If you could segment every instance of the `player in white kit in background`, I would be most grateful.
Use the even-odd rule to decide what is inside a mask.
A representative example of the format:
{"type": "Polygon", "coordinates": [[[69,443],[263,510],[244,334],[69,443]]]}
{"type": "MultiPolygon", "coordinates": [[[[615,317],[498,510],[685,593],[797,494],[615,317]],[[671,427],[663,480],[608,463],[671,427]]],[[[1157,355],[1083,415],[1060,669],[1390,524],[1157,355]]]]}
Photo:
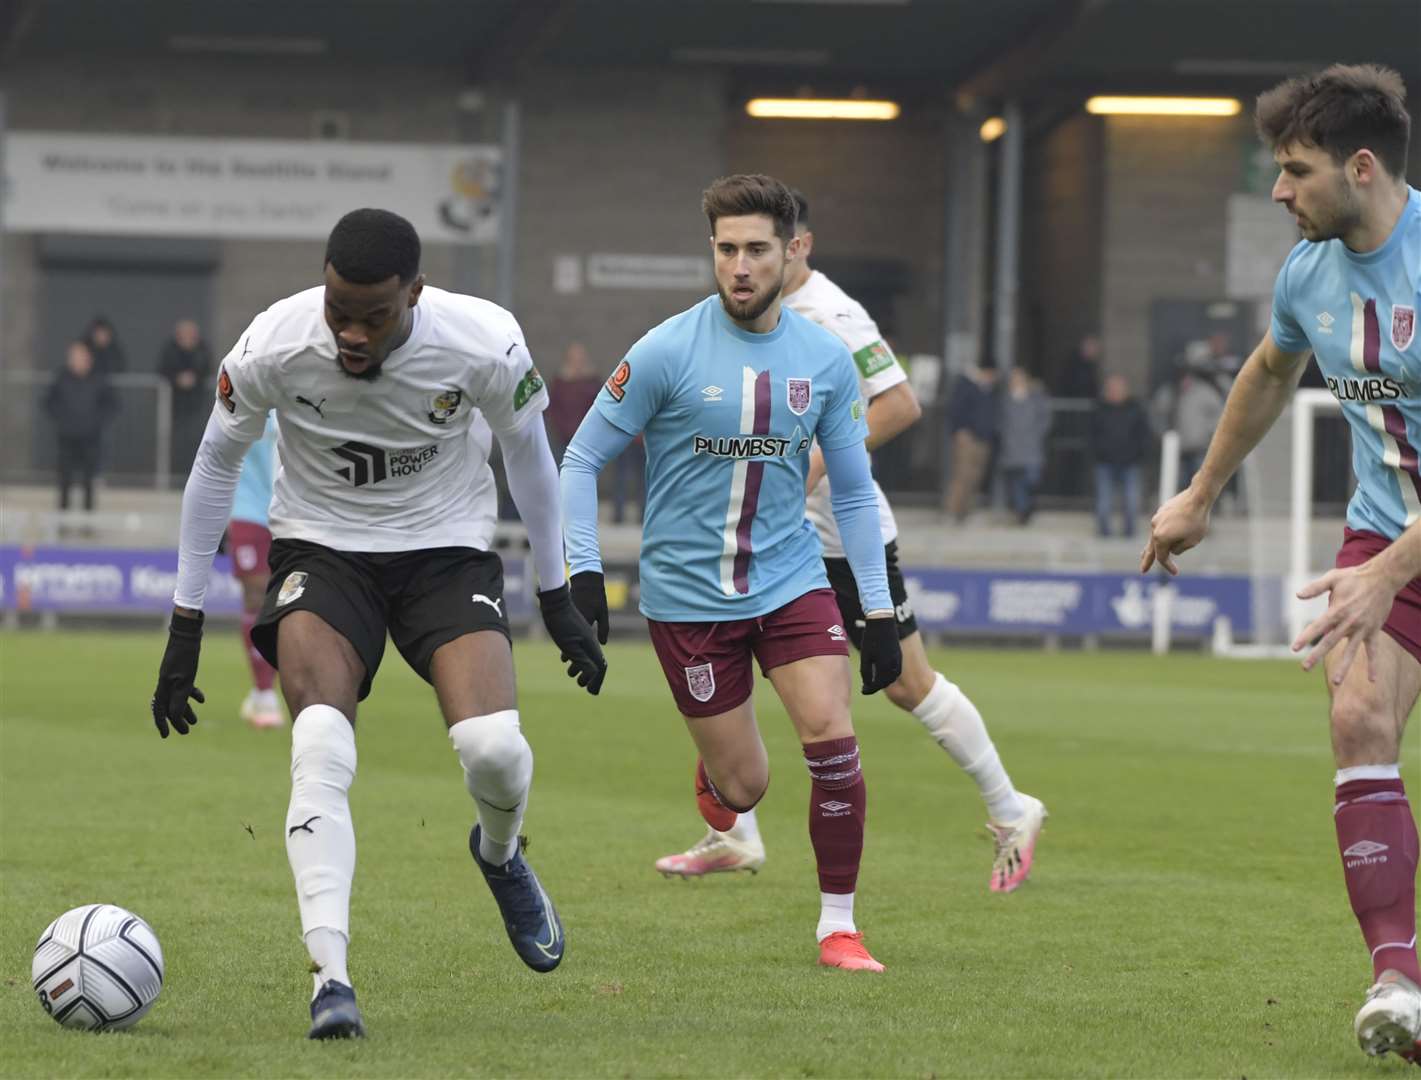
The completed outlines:
{"type": "Polygon", "coordinates": [[[489,549],[496,513],[495,483],[487,461],[491,432],[501,443],[509,488],[527,526],[544,622],[579,684],[596,694],[607,668],[594,634],[573,606],[565,581],[557,473],[541,417],[548,397],[513,315],[488,301],[424,286],[418,235],[405,219],[384,210],[356,210],[335,225],[325,254],[324,284],[279,301],[255,319],[222,363],[216,402],[184,493],[175,609],[151,707],[160,735],[185,734],[197,720],[188,699],[205,700],[195,685],[208,572],[232,504],[243,455],[261,436],[270,410],[277,416],[282,460],[270,506],[270,585],[251,640],[279,673],[292,722],[292,791],[284,831],[315,988],[308,1037],[322,1039],[365,1034],[346,962],[356,844],[347,795],[356,771],[355,716],[379,668],[387,633],[410,666],[433,686],[477,816],[468,847],[493,894],[514,950],[534,971],[551,971],[562,959],[564,942],[559,916],[521,852],[519,834],[532,777],[532,752],[521,731],[500,559],[489,549]]]}
{"type": "MultiPolygon", "coordinates": [[[[1012,892],[1028,878],[1046,811],[1040,800],[1015,790],[975,705],[959,687],[931,667],[907,595],[897,556],[897,525],[882,489],[876,485],[892,597],[903,656],[903,673],[885,692],[898,707],[915,715],[952,759],[977,785],[985,803],[996,850],[988,888],[994,892],[1012,892]]],[[[808,265],[813,245],[807,197],[795,190],[802,258],[791,265],[783,292],[785,305],[838,336],[854,356],[862,398],[868,402],[868,450],[880,447],[913,425],[922,412],[904,371],[866,310],[823,274],[808,265]]],[[[709,828],[704,838],[685,852],[659,858],[655,867],[664,874],[686,876],[742,870],[758,871],[766,857],[754,810],[742,813],[727,833],[709,828]]],[[[861,644],[864,616],[832,511],[822,453],[816,447],[811,457],[806,511],[818,534],[845,628],[856,647],[861,644]]]]}

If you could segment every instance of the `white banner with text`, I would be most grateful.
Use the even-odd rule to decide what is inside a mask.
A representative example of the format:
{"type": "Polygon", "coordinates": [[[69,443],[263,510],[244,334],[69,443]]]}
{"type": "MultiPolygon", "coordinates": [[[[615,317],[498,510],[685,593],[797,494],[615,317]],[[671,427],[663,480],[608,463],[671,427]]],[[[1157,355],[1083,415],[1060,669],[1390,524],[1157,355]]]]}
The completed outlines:
{"type": "Polygon", "coordinates": [[[4,136],[3,228],[10,232],[35,232],[324,240],[342,214],[358,207],[387,208],[409,219],[426,242],[487,245],[497,238],[501,150],[498,146],[166,137],[11,131],[4,136]]]}

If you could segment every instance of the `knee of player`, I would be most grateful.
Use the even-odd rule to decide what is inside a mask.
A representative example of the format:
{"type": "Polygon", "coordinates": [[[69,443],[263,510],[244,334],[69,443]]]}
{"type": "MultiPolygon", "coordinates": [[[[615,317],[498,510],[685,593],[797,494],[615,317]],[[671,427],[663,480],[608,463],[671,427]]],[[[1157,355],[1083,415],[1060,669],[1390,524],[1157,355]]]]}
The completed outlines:
{"type": "Polygon", "coordinates": [[[1340,748],[1365,745],[1394,734],[1393,707],[1381,694],[1374,693],[1372,684],[1360,689],[1342,688],[1337,692],[1331,704],[1330,721],[1334,743],[1340,748]]]}
{"type": "Polygon", "coordinates": [[[898,680],[888,686],[884,692],[891,702],[900,709],[911,712],[927,697],[934,687],[936,673],[930,670],[924,675],[911,668],[905,663],[904,671],[898,680]]]}
{"type": "Polygon", "coordinates": [[[531,752],[522,732],[516,710],[505,710],[491,715],[467,718],[449,729],[450,738],[464,768],[469,771],[486,770],[502,772],[518,766],[531,752]]]}
{"type": "Polygon", "coordinates": [[[766,793],[769,779],[768,768],[746,768],[730,774],[723,783],[717,779],[717,789],[723,802],[730,808],[742,813],[754,808],[766,793]]]}

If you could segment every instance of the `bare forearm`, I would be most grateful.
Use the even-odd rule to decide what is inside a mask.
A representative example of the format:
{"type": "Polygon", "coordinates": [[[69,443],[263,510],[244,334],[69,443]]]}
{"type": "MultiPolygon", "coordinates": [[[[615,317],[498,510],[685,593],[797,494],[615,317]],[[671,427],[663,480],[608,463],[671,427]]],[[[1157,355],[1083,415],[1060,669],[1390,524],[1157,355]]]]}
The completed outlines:
{"type": "Polygon", "coordinates": [[[868,404],[866,418],[869,431],[866,441],[867,450],[872,451],[885,444],[914,424],[921,417],[921,408],[909,383],[901,382],[872,398],[868,404]]]}
{"type": "Polygon", "coordinates": [[[1228,396],[1222,416],[1209,446],[1205,460],[1190,486],[1212,504],[1246,457],[1269,431],[1291,399],[1302,369],[1280,370],[1267,364],[1261,346],[1242,368],[1228,396]]]}

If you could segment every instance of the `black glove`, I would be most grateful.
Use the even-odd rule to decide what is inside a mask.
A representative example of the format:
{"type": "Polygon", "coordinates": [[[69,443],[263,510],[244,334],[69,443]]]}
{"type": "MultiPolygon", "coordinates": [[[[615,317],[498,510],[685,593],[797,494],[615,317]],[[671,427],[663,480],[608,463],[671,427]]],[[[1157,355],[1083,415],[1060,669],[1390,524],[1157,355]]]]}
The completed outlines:
{"type": "Polygon", "coordinates": [[[880,691],[896,681],[902,673],[902,657],[896,618],[890,615],[880,617],[866,618],[860,650],[861,654],[860,671],[863,682],[862,693],[866,695],[880,691]]]}
{"type": "Polygon", "coordinates": [[[566,584],[552,590],[538,593],[538,599],[545,626],[560,651],[561,660],[568,663],[568,676],[576,678],[578,685],[586,688],[590,694],[598,694],[606,674],[607,664],[592,628],[573,604],[569,588],[566,584]]]}
{"type": "Polygon", "coordinates": [[[157,685],[150,703],[153,719],[161,737],[168,738],[169,724],[180,734],[187,734],[190,727],[199,721],[188,699],[205,704],[205,696],[194,684],[198,666],[203,620],[200,611],[195,618],[174,613],[170,623],[168,643],[161,661],[157,685]]]}
{"type": "Polygon", "coordinates": [[[602,644],[606,644],[609,636],[609,616],[605,592],[604,577],[601,572],[585,571],[572,575],[570,585],[573,603],[586,621],[597,628],[597,639],[602,644]]]}

